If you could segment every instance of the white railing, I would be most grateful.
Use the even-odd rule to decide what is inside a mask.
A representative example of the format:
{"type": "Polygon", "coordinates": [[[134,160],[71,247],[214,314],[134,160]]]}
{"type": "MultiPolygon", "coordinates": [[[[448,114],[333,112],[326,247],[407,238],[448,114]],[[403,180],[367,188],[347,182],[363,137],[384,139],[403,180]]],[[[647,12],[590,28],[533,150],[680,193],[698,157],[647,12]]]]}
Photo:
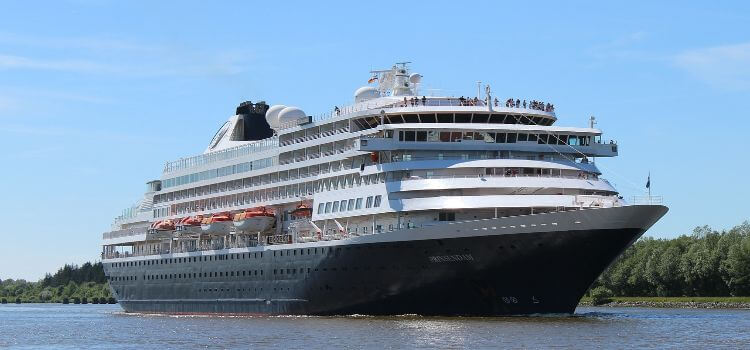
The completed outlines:
{"type": "Polygon", "coordinates": [[[147,233],[147,228],[142,227],[140,228],[135,228],[129,229],[119,230],[108,232],[103,233],[102,238],[105,239],[110,239],[130,236],[139,235],[147,233]]]}
{"type": "Polygon", "coordinates": [[[180,170],[186,169],[216,162],[249,155],[253,153],[278,148],[278,136],[273,137],[248,144],[233,147],[222,150],[185,158],[166,163],[163,172],[165,174],[180,170]]]}
{"type": "Polygon", "coordinates": [[[547,157],[544,159],[528,159],[524,157],[498,157],[466,156],[433,156],[421,157],[408,155],[410,156],[391,156],[391,162],[414,161],[423,161],[446,160],[463,160],[467,161],[474,160],[529,160],[551,162],[556,162],[561,161],[578,164],[587,164],[580,161],[576,161],[571,159],[567,159],[563,157],[547,157]]]}
{"type": "Polygon", "coordinates": [[[663,204],[663,196],[656,196],[646,195],[644,196],[632,196],[630,199],[630,204],[643,205],[659,205],[663,204]]]}
{"type": "Polygon", "coordinates": [[[568,179],[591,180],[600,180],[607,181],[602,178],[592,175],[579,175],[575,176],[571,175],[536,174],[535,174],[492,174],[488,175],[436,175],[414,176],[398,179],[386,179],[387,182],[416,180],[439,179],[474,179],[491,178],[495,177],[500,178],[517,178],[521,177],[528,178],[563,178],[568,179]]]}
{"type": "Polygon", "coordinates": [[[340,128],[334,130],[330,130],[320,133],[309,135],[303,137],[299,137],[279,143],[281,147],[298,143],[317,139],[322,137],[326,137],[350,131],[347,125],[346,127],[340,128]]]}
{"type": "MultiPolygon", "coordinates": [[[[413,107],[424,106],[444,106],[448,107],[453,106],[473,106],[486,107],[487,105],[483,99],[475,100],[471,98],[462,99],[454,97],[427,97],[423,100],[421,97],[411,100],[411,97],[407,97],[405,102],[403,99],[395,102],[389,101],[380,101],[380,103],[373,102],[371,103],[365,102],[341,107],[337,110],[335,109],[312,117],[312,122],[318,122],[349,114],[367,110],[393,108],[413,107]]],[[[534,113],[542,112],[554,115],[554,111],[546,111],[532,108],[514,107],[504,107],[501,102],[496,105],[492,104],[495,108],[516,109],[521,109],[531,111],[534,113]]],[[[294,121],[281,126],[282,129],[299,125],[299,121],[294,121]]]]}

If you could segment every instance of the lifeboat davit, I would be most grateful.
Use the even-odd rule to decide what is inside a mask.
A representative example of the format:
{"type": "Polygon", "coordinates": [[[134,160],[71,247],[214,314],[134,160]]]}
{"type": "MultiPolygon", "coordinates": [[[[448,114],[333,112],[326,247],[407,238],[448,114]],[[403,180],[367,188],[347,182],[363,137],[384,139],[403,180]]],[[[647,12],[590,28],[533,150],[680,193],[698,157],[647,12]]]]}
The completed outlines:
{"type": "Polygon", "coordinates": [[[152,224],[151,228],[157,231],[174,231],[175,229],[175,224],[173,220],[169,219],[161,221],[158,221],[152,224]]]}
{"type": "Polygon", "coordinates": [[[302,203],[298,205],[296,209],[291,212],[292,215],[296,217],[311,217],[312,215],[312,210],[311,206],[305,203],[302,203]]]}
{"type": "Polygon", "coordinates": [[[237,230],[248,232],[262,232],[270,229],[275,221],[276,217],[273,211],[269,210],[265,207],[261,207],[257,208],[251,208],[239,213],[234,216],[234,225],[237,230]]]}
{"type": "Polygon", "coordinates": [[[220,213],[214,214],[209,217],[203,219],[201,223],[201,229],[203,233],[215,235],[226,235],[230,233],[230,229],[232,224],[232,220],[229,212],[224,212],[220,213]]]}
{"type": "Polygon", "coordinates": [[[201,233],[201,226],[203,219],[203,215],[198,215],[196,216],[192,216],[186,217],[178,221],[176,227],[177,231],[192,233],[201,233]]]}

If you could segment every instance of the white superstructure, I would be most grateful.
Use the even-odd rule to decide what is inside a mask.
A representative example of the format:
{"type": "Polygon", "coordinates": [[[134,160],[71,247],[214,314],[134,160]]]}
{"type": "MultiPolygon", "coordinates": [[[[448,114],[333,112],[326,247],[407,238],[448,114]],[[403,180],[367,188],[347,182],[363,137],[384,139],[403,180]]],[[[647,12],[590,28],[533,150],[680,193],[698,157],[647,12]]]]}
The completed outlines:
{"type": "Polygon", "coordinates": [[[268,108],[264,118],[273,130],[273,136],[261,140],[243,141],[243,115],[233,115],[217,132],[203,154],[167,163],[160,180],[151,181],[142,202],[116,219],[111,231],[104,234],[103,259],[115,259],[124,257],[281,244],[311,244],[322,241],[341,240],[399,230],[422,228],[448,222],[575,210],[626,206],[615,188],[602,177],[594,162],[595,158],[617,156],[617,144],[603,141],[599,129],[555,126],[554,106],[546,103],[496,98],[487,86],[484,96],[468,98],[420,96],[421,75],[410,72],[404,62],[390,69],[372,72],[375,85],[357,88],[352,106],[336,107],[328,115],[312,118],[300,108],[280,104],[268,108]],[[216,219],[222,214],[238,223],[237,213],[263,207],[274,214],[251,222],[234,224],[216,219]],[[188,217],[203,225],[180,225],[188,217]],[[260,227],[258,231],[237,228],[260,227]]]}

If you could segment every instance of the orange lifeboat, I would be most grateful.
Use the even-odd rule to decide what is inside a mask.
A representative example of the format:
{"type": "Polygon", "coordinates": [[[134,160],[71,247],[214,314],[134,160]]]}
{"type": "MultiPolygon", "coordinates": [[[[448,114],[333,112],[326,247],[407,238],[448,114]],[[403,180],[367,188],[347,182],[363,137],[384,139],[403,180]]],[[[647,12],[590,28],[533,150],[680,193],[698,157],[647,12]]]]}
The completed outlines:
{"type": "Polygon", "coordinates": [[[290,213],[296,217],[311,217],[312,215],[312,209],[310,205],[306,203],[302,203],[290,213]]]}
{"type": "Polygon", "coordinates": [[[201,226],[203,218],[201,214],[196,216],[190,216],[183,218],[179,220],[176,226],[177,231],[188,233],[199,233],[201,230],[201,226]]]}
{"type": "Polygon", "coordinates": [[[186,217],[182,219],[179,221],[179,225],[184,226],[199,226],[201,225],[203,220],[203,216],[202,215],[198,215],[196,216],[192,216],[186,217]]]}
{"type": "Polygon", "coordinates": [[[239,213],[234,216],[234,225],[237,230],[248,232],[262,232],[267,230],[272,227],[276,217],[273,211],[270,210],[265,207],[260,207],[256,208],[251,208],[239,213]]]}
{"type": "Polygon", "coordinates": [[[175,224],[173,220],[169,219],[161,221],[158,221],[152,224],[151,228],[157,231],[174,231],[175,229],[175,224]]]}
{"type": "Polygon", "coordinates": [[[203,232],[208,234],[223,235],[229,234],[232,221],[230,212],[223,212],[214,214],[209,217],[202,219],[201,224],[201,228],[203,232]]]}

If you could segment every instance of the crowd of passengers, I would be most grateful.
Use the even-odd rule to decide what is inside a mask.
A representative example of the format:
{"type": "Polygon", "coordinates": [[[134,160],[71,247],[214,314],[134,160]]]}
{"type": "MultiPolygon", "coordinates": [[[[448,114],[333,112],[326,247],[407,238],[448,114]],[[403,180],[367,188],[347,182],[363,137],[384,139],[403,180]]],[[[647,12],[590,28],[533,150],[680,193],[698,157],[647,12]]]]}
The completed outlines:
{"type": "MultiPolygon", "coordinates": [[[[525,108],[543,111],[548,112],[554,112],[554,105],[549,103],[545,103],[540,101],[532,100],[528,102],[528,104],[526,100],[523,100],[510,98],[505,101],[505,107],[516,108],[525,108]]],[[[498,106],[499,102],[496,97],[494,101],[494,106],[498,106]]]]}
{"type": "MultiPolygon", "coordinates": [[[[549,112],[554,112],[554,104],[546,103],[540,101],[532,100],[528,102],[524,100],[510,98],[505,101],[505,107],[516,108],[525,108],[549,112]]],[[[402,107],[427,106],[427,99],[425,95],[420,98],[418,97],[412,97],[410,98],[404,97],[403,102],[398,106],[402,107]]],[[[489,102],[485,99],[480,101],[477,97],[472,98],[461,96],[458,100],[460,106],[479,106],[483,103],[486,104],[489,102]]],[[[334,114],[338,117],[341,113],[339,106],[334,106],[334,114]]],[[[498,108],[500,102],[496,97],[494,100],[494,106],[498,108]]]]}

